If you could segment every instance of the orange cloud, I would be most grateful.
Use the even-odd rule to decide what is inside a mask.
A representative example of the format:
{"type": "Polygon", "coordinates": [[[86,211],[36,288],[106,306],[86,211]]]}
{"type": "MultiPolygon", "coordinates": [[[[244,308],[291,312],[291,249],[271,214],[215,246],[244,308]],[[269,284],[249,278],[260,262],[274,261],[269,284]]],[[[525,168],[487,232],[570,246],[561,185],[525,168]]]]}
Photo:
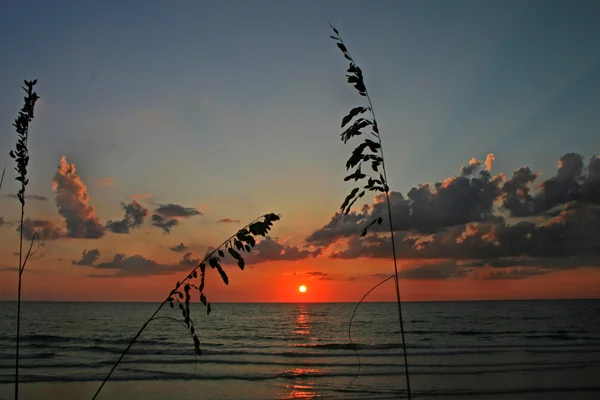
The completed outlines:
{"type": "Polygon", "coordinates": [[[490,171],[491,171],[493,164],[494,160],[495,162],[495,158],[494,154],[491,153],[486,156],[485,165],[487,170],[490,171]]]}
{"type": "Polygon", "coordinates": [[[89,196],[87,192],[87,188],[76,172],[75,165],[67,162],[65,156],[62,156],[56,173],[53,180],[53,189],[56,194],[56,203],[60,215],[65,219],[67,234],[68,237],[79,238],[99,238],[103,236],[105,232],[104,228],[95,214],[95,208],[88,205],[89,196]]]}

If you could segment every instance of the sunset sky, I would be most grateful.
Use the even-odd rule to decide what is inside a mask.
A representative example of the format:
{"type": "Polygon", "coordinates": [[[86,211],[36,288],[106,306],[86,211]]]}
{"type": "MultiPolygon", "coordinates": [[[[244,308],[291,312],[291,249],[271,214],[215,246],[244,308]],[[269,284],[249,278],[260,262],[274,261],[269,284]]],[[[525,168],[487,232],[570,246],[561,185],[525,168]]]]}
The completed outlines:
{"type": "MultiPolygon", "coordinates": [[[[23,101],[22,80],[38,79],[39,100],[29,139],[30,155],[26,237],[38,231],[44,239],[24,274],[24,300],[160,301],[193,262],[259,214],[274,212],[282,216],[242,272],[233,264],[226,266],[231,282],[225,287],[216,273],[208,276],[206,294],[214,301],[355,301],[393,271],[390,242],[383,227],[359,241],[360,229],[382,210],[382,199],[366,196],[346,218],[336,213],[352,185],[344,181],[345,163],[355,145],[340,142],[340,118],[364,101],[345,81],[346,62],[330,37],[329,22],[337,27],[365,75],[382,134],[397,235],[403,300],[444,300],[600,297],[600,158],[600,3],[596,1],[376,1],[256,1],[125,1],[8,1],[0,14],[0,168],[6,164],[6,177],[0,193],[0,300],[16,299],[19,203],[14,196],[18,188],[9,152],[18,138],[11,125],[23,101]]],[[[369,300],[393,301],[395,297],[391,280],[372,294],[369,300]]]]}

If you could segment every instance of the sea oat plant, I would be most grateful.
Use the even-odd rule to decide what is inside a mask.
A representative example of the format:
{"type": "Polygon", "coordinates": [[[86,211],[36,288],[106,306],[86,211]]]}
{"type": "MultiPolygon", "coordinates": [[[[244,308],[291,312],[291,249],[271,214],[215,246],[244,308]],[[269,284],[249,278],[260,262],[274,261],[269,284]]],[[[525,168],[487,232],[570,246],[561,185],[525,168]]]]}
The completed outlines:
{"type": "Polygon", "coordinates": [[[21,300],[22,276],[28,259],[31,253],[33,243],[37,237],[36,233],[32,239],[29,250],[23,259],[23,229],[25,206],[25,193],[26,187],[29,182],[27,175],[27,169],[29,162],[28,140],[29,134],[29,126],[34,117],[34,111],[35,103],[39,98],[33,89],[38,80],[24,81],[25,87],[22,88],[26,93],[24,100],[24,104],[13,124],[18,135],[18,139],[16,143],[16,150],[11,150],[9,154],[11,158],[15,159],[17,175],[16,180],[20,182],[20,187],[17,193],[17,197],[21,205],[19,252],[18,283],[16,341],[15,370],[15,390],[14,392],[15,400],[18,399],[19,379],[20,320],[21,308],[21,300]]]}
{"type": "Polygon", "coordinates": [[[200,301],[206,308],[207,314],[211,313],[211,305],[204,294],[206,269],[207,265],[218,272],[225,284],[229,284],[229,279],[221,264],[224,258],[228,256],[234,259],[240,269],[244,270],[246,264],[242,253],[250,253],[256,244],[259,236],[265,237],[272,227],[274,222],[280,220],[280,215],[270,213],[261,216],[245,226],[205,256],[202,262],[190,271],[182,280],[177,282],[169,294],[131,340],[128,345],[100,385],[92,399],[96,398],[116,368],[130,349],[146,328],[153,321],[166,318],[177,321],[185,328],[193,340],[196,355],[201,355],[200,342],[198,335],[199,331],[191,317],[190,310],[191,294],[195,291],[199,292],[200,301]],[[181,319],[178,320],[170,317],[156,316],[167,303],[174,309],[176,304],[181,313],[181,319]]]}
{"type": "MultiPolygon", "coordinates": [[[[362,71],[355,62],[343,41],[337,29],[331,26],[336,35],[330,37],[335,40],[338,47],[349,62],[347,80],[367,101],[365,105],[352,108],[348,114],[342,119],[341,128],[347,127],[341,134],[341,140],[346,144],[350,139],[361,136],[364,140],[353,151],[346,163],[346,170],[353,170],[350,174],[345,177],[344,181],[353,181],[358,183],[358,187],[353,188],[345,199],[340,208],[347,215],[353,205],[369,191],[384,193],[387,206],[387,216],[392,247],[395,288],[398,311],[398,316],[402,341],[408,398],[411,398],[410,380],[408,368],[400,291],[392,214],[389,196],[389,189],[382,144],[381,134],[379,129],[370,95],[366,87],[362,71]]],[[[366,236],[370,227],[383,222],[383,217],[379,216],[362,229],[361,237],[366,236]]]]}

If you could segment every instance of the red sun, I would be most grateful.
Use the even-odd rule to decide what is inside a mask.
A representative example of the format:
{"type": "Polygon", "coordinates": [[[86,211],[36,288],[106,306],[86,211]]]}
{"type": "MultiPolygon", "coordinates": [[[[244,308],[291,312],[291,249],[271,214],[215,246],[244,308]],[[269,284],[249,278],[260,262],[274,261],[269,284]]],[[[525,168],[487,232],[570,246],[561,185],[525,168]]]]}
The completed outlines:
{"type": "Polygon", "coordinates": [[[307,287],[305,285],[301,285],[300,287],[299,285],[298,291],[302,293],[305,293],[307,291],[307,287]]]}

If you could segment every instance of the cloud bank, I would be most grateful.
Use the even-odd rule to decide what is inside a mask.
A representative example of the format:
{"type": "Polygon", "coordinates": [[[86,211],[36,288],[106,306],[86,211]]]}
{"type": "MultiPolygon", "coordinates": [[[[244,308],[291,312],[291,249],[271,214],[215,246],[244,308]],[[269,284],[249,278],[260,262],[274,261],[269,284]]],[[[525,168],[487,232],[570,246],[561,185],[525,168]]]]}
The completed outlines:
{"type": "MultiPolygon", "coordinates": [[[[409,267],[401,274],[408,279],[446,279],[472,276],[482,279],[516,279],[583,266],[600,266],[600,158],[592,157],[585,166],[583,155],[568,152],[560,157],[556,174],[538,183],[541,174],[533,171],[527,166],[517,169],[509,180],[501,174],[493,176],[489,173],[495,156],[489,154],[485,161],[474,159],[460,169],[460,174],[431,185],[427,183],[411,189],[406,197],[397,191],[390,194],[398,258],[408,260],[417,260],[414,268],[409,267]]],[[[387,217],[384,198],[380,195],[370,204],[348,214],[336,213],[326,225],[310,234],[306,239],[307,243],[331,247],[330,257],[343,259],[391,257],[391,243],[386,223],[370,227],[368,236],[360,240],[359,234],[363,227],[379,216],[387,217]]]]}

